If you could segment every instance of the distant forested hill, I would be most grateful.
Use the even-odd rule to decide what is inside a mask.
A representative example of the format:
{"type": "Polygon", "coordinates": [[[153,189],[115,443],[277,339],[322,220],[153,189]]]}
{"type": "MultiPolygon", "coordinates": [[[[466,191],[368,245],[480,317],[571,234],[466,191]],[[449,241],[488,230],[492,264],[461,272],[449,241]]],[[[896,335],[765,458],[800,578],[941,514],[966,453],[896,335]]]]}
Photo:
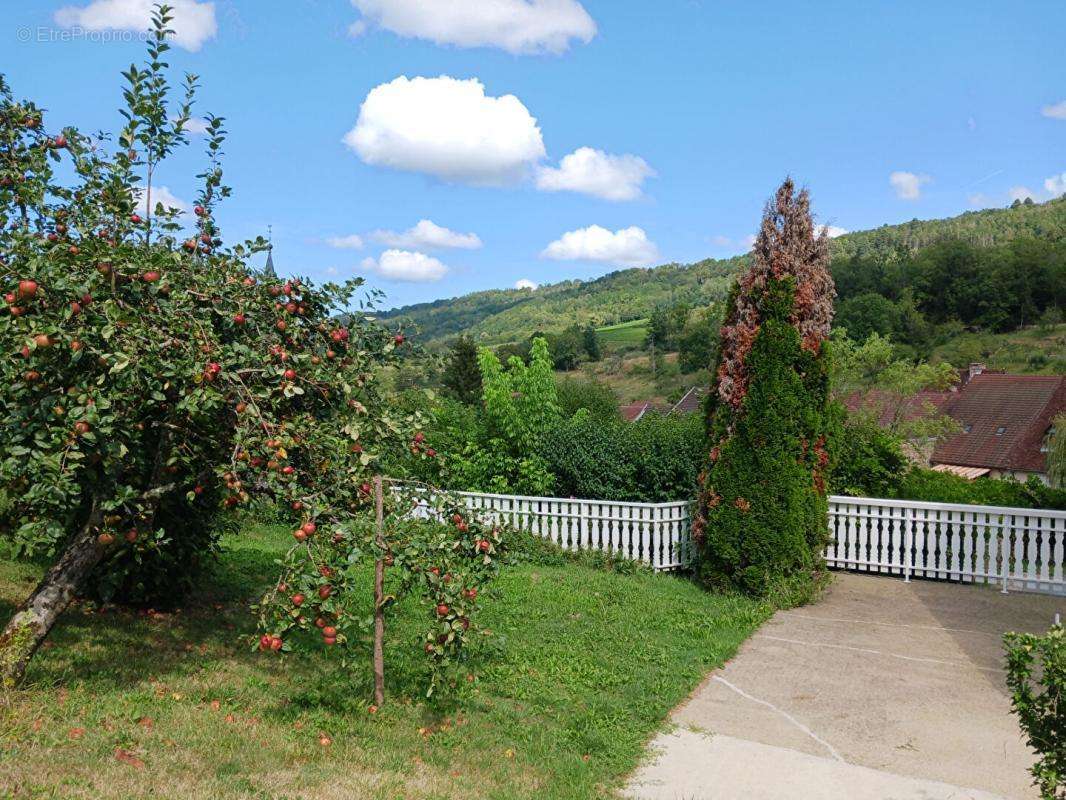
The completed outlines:
{"type": "MultiPolygon", "coordinates": [[[[670,264],[650,269],[625,269],[591,281],[570,280],[533,290],[491,290],[399,308],[383,314],[386,318],[415,324],[423,341],[446,339],[466,331],[487,344],[521,340],[534,331],[557,331],[574,324],[608,325],[649,316],[654,309],[681,301],[696,305],[725,298],[735,274],[747,259],[746,255],[723,260],[708,259],[689,265],[670,264]]],[[[1040,204],[1019,202],[1010,208],[968,212],[952,218],[911,222],[847,234],[833,240],[833,258],[892,260],[942,241],[961,240],[984,248],[1024,237],[1066,242],[1066,197],[1040,204]]]]}

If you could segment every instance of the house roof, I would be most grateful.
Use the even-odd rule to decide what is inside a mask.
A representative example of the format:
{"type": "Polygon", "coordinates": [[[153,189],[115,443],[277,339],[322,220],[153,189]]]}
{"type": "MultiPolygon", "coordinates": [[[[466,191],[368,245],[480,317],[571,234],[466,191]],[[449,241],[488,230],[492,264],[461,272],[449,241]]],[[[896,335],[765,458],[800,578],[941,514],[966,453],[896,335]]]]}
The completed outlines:
{"type": "Polygon", "coordinates": [[[648,411],[651,406],[650,401],[639,401],[623,405],[619,408],[624,420],[634,422],[638,420],[648,411]]]}
{"type": "Polygon", "coordinates": [[[943,410],[963,426],[963,430],[936,445],[931,458],[933,463],[1035,472],[1046,472],[1046,458],[1041,446],[1055,416],[1066,409],[1066,376],[1022,375],[983,373],[975,376],[944,405],[943,410]]]}
{"type": "Polygon", "coordinates": [[[952,389],[947,391],[923,390],[910,397],[900,399],[890,393],[875,389],[864,393],[855,391],[844,399],[844,403],[850,413],[862,410],[877,411],[879,425],[889,426],[897,417],[906,421],[912,421],[925,416],[934,411],[944,411],[950,399],[956,395],[959,390],[952,389]]]}
{"type": "Polygon", "coordinates": [[[697,386],[689,389],[676,404],[672,407],[671,412],[682,413],[694,413],[699,411],[701,407],[703,399],[706,395],[706,388],[697,386]]]}
{"type": "Polygon", "coordinates": [[[620,412],[624,420],[634,422],[640,419],[646,414],[650,412],[664,414],[670,412],[670,407],[665,406],[651,401],[638,401],[631,403],[620,406],[620,412]]]}

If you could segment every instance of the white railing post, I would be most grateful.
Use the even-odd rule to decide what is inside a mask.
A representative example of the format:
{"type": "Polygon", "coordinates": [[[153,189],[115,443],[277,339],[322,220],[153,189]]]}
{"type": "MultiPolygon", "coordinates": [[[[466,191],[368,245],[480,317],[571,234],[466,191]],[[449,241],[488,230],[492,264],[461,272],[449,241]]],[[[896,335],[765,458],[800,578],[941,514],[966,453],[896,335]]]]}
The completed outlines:
{"type": "Polygon", "coordinates": [[[913,514],[909,513],[914,510],[904,508],[901,516],[904,526],[904,552],[903,556],[904,576],[904,582],[909,584],[911,572],[911,554],[913,542],[913,533],[912,526],[913,514]]]}
{"type": "Polygon", "coordinates": [[[1002,586],[1001,593],[1008,594],[1008,587],[1010,567],[1010,557],[1009,552],[1010,537],[1009,532],[1013,527],[1013,515],[1010,515],[1011,526],[1005,529],[1005,525],[1001,525],[999,533],[1000,537],[1001,573],[1002,586]]]}

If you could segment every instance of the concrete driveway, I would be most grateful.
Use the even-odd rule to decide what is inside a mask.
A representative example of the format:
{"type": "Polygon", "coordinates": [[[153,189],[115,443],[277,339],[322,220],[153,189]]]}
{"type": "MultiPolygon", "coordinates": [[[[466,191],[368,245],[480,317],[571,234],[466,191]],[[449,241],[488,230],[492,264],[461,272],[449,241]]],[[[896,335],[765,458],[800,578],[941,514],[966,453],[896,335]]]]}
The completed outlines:
{"type": "Polygon", "coordinates": [[[690,699],[672,714],[673,727],[651,742],[647,763],[634,775],[622,795],[642,800],[835,799],[947,800],[1036,797],[1027,770],[1033,761],[1010,710],[1004,679],[1001,637],[1006,630],[1044,631],[1058,612],[1066,617],[1065,599],[1023,594],[1002,595],[990,588],[838,573],[824,597],[813,605],[775,614],[723,668],[711,674],[690,699]]]}

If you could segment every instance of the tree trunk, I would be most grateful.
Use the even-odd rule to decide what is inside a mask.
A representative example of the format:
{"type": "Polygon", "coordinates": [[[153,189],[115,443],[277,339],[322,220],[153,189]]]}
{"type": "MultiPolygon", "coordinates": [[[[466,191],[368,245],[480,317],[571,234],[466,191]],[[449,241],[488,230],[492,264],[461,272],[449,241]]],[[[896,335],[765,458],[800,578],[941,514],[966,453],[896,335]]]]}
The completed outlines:
{"type": "Polygon", "coordinates": [[[383,654],[384,620],[383,608],[384,598],[383,586],[385,565],[384,560],[385,541],[383,519],[383,496],[382,477],[376,476],[374,480],[376,523],[376,541],[380,551],[375,563],[374,590],[374,623],[373,646],[374,703],[379,706],[384,703],[384,661],[383,654]]]}
{"type": "Polygon", "coordinates": [[[0,635],[0,687],[12,688],[22,680],[28,663],[51,629],[59,615],[64,611],[87,577],[104,555],[106,549],[97,543],[95,532],[102,515],[95,503],[86,522],[69,544],[57,562],[52,566],[26,601],[17,608],[14,615],[0,635]]]}

